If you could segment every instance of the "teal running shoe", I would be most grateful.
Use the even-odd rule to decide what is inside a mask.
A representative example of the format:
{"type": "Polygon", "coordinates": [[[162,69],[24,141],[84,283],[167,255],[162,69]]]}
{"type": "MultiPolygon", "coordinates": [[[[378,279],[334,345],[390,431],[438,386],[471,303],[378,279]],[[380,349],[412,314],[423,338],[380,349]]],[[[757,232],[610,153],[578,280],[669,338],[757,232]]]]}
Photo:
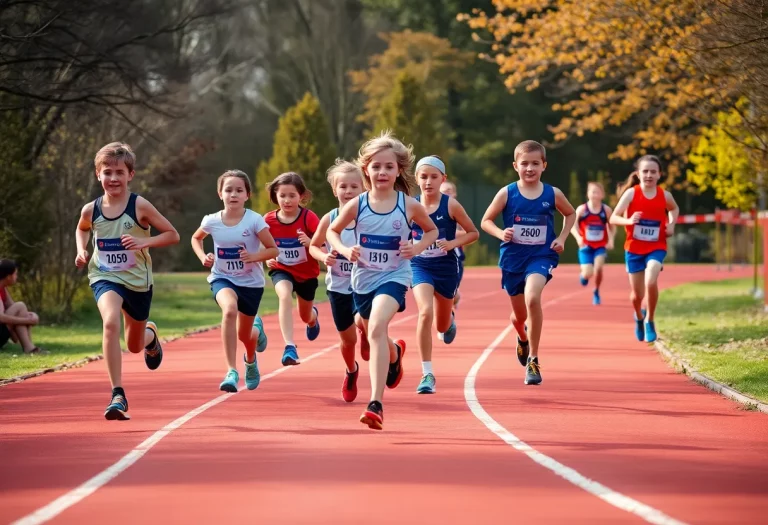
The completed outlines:
{"type": "Polygon", "coordinates": [[[257,315],[254,320],[253,326],[259,330],[259,334],[257,344],[256,351],[260,353],[266,349],[268,341],[264,329],[263,324],[263,320],[257,315]]]}
{"type": "Polygon", "coordinates": [[[254,359],[253,363],[248,363],[246,359],[246,354],[243,359],[245,364],[245,383],[248,390],[255,390],[259,386],[260,382],[260,373],[258,367],[256,356],[254,354],[254,359]]]}
{"type": "Polygon", "coordinates": [[[436,381],[434,376],[431,372],[422,377],[417,389],[417,394],[434,394],[436,381]]]}
{"type": "Polygon", "coordinates": [[[235,393],[238,391],[239,373],[234,369],[230,369],[224,379],[220,385],[220,390],[231,393],[235,393]]]}

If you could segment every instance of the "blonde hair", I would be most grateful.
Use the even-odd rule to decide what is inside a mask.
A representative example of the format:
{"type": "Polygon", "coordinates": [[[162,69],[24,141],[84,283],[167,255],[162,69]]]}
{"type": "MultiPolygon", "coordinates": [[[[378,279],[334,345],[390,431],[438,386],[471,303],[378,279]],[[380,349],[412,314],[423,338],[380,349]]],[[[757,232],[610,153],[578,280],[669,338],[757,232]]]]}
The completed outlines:
{"type": "Polygon", "coordinates": [[[327,171],[327,180],[335,194],[335,181],[336,175],[350,173],[354,173],[358,175],[363,183],[364,181],[364,177],[361,168],[356,164],[338,157],[333,165],[327,171]]]}
{"type": "Polygon", "coordinates": [[[600,189],[600,190],[605,196],[605,191],[604,187],[602,183],[598,181],[589,181],[587,184],[587,190],[588,192],[590,186],[594,186],[600,189]]]}
{"type": "Polygon", "coordinates": [[[369,140],[360,148],[358,158],[355,163],[362,169],[363,183],[366,189],[370,191],[372,187],[366,168],[370,163],[373,156],[387,149],[391,149],[395,155],[399,170],[399,176],[395,182],[395,189],[401,191],[410,196],[416,185],[415,179],[412,172],[415,159],[412,145],[406,146],[399,140],[395,138],[390,130],[385,130],[379,136],[369,140]]]}
{"type": "Polygon", "coordinates": [[[124,162],[129,171],[134,171],[136,160],[136,156],[132,149],[128,144],[120,142],[113,142],[102,147],[97,153],[94,160],[95,170],[98,172],[103,165],[115,166],[120,161],[124,162]]]}
{"type": "Polygon", "coordinates": [[[514,151],[514,159],[516,163],[519,156],[520,155],[525,153],[540,152],[542,157],[542,161],[546,162],[546,150],[544,146],[537,142],[532,140],[527,140],[522,142],[517,145],[514,151]]]}
{"type": "Polygon", "coordinates": [[[252,194],[251,193],[251,185],[249,177],[245,173],[240,170],[228,170],[219,177],[217,181],[217,189],[219,193],[222,191],[224,183],[227,178],[237,178],[243,181],[248,195],[252,194]]]}

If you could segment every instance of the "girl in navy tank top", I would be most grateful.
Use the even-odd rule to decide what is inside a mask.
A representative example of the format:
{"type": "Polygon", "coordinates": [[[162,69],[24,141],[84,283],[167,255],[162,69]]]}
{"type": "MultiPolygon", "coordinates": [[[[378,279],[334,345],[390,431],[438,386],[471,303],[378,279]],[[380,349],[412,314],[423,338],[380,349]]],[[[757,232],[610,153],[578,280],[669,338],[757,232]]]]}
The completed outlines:
{"type": "MultiPolygon", "coordinates": [[[[417,388],[418,394],[431,394],[435,392],[435,378],[432,366],[432,325],[434,321],[440,338],[447,344],[452,343],[457,333],[453,304],[459,281],[459,263],[455,248],[477,241],[479,233],[464,209],[456,200],[440,192],[440,186],[446,179],[444,162],[438,157],[430,156],[419,160],[416,170],[417,181],[422,193],[416,198],[424,208],[438,229],[438,240],[412,260],[413,281],[412,286],[420,315],[417,327],[417,336],[422,364],[422,378],[417,388]],[[457,235],[457,228],[460,223],[465,232],[457,235]]],[[[423,233],[419,225],[413,225],[413,243],[421,240],[423,233]]]]}
{"type": "Polygon", "coordinates": [[[543,321],[541,297],[545,285],[552,277],[552,271],[557,265],[567,237],[576,219],[575,211],[561,190],[540,181],[546,165],[546,151],[542,145],[534,141],[523,141],[514,150],[514,166],[521,180],[510,184],[499,191],[483,216],[481,228],[501,241],[499,266],[502,270],[502,287],[508,292],[512,305],[512,322],[518,334],[517,354],[519,362],[526,368],[525,384],[540,384],[542,380],[538,358],[539,344],[543,321]],[[564,217],[564,224],[560,234],[556,236],[554,230],[554,212],[556,208],[564,217]],[[499,228],[494,221],[499,214],[503,215],[504,229],[499,228]]]}
{"type": "Polygon", "coordinates": [[[396,314],[405,309],[405,298],[411,275],[410,260],[437,240],[437,229],[423,207],[414,199],[408,196],[411,190],[413,158],[412,147],[407,147],[386,132],[362,145],[357,163],[363,169],[364,185],[368,191],[347,203],[327,230],[327,238],[333,248],[353,264],[352,284],[355,306],[363,319],[369,339],[370,349],[369,373],[371,378],[371,400],[360,418],[361,422],[376,430],[383,429],[383,411],[382,400],[385,386],[393,389],[400,383],[403,373],[404,341],[392,342],[388,335],[388,326],[396,314]],[[342,241],[341,234],[354,220],[355,224],[357,245],[349,246],[342,241]],[[414,245],[408,240],[412,221],[419,224],[425,233],[422,240],[414,245]]]}

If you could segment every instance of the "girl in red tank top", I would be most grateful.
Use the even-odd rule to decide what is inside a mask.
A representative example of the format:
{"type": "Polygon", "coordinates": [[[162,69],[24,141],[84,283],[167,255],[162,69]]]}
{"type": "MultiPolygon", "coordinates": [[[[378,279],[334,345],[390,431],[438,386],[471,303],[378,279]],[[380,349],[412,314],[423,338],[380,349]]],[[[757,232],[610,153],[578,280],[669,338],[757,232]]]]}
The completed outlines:
{"type": "Polygon", "coordinates": [[[286,345],[282,359],[282,365],[287,366],[299,364],[299,358],[295,341],[292,312],[293,304],[293,293],[296,293],[300,319],[307,324],[306,335],[309,341],[316,340],[320,331],[317,309],[314,305],[315,293],[318,286],[319,264],[315,259],[309,256],[308,249],[311,239],[319,225],[319,219],[315,213],[301,206],[311,195],[298,173],[288,172],[280,175],[267,186],[271,202],[279,206],[278,210],[271,211],[264,216],[279,252],[278,259],[267,260],[267,266],[278,298],[279,320],[281,331],[286,345]]]}
{"type": "Polygon", "coordinates": [[[625,259],[631,287],[631,299],[635,314],[635,335],[639,341],[653,342],[657,338],[655,329],[654,316],[658,298],[658,276],[662,269],[667,247],[667,237],[674,235],[674,226],[679,214],[679,208],[671,194],[658,186],[658,182],[661,176],[661,161],[656,157],[649,154],[640,158],[636,163],[637,171],[632,173],[624,187],[625,189],[610,220],[612,224],[625,226],[627,233],[625,245],[625,259]],[[644,297],[647,297],[647,312],[642,307],[644,297]]]}

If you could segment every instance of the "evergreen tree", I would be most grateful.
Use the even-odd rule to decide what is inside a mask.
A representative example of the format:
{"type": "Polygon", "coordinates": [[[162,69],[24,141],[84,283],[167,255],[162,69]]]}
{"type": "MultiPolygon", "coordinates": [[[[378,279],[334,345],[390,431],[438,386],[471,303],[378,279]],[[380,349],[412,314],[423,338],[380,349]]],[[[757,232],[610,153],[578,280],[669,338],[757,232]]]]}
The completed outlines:
{"type": "Polygon", "coordinates": [[[330,137],[327,120],[316,98],[307,93],[299,103],[288,109],[280,120],[274,139],[273,152],[271,158],[259,166],[256,176],[256,186],[252,196],[255,209],[263,214],[276,207],[270,202],[265,186],[281,173],[292,171],[298,173],[304,180],[307,187],[313,194],[311,207],[320,217],[338,204],[326,179],[326,171],[333,163],[336,156],[336,152],[330,137]]]}

